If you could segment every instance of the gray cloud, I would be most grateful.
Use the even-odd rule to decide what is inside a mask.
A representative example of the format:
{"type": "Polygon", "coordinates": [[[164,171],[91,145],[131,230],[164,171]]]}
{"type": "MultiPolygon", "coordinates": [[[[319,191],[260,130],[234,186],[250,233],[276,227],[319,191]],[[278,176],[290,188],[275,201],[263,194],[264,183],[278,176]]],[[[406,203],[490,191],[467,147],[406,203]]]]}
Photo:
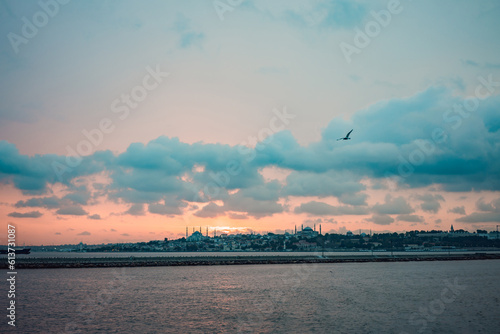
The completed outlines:
{"type": "Polygon", "coordinates": [[[366,219],[366,220],[374,223],[380,225],[389,225],[394,222],[394,219],[390,216],[386,214],[375,214],[370,218],[366,219]]]}
{"type": "Polygon", "coordinates": [[[109,162],[112,158],[111,152],[97,152],[93,155],[84,157],[76,167],[69,169],[67,173],[60,180],[53,167],[54,163],[65,167],[67,157],[50,154],[46,155],[36,155],[32,157],[21,155],[15,145],[11,144],[3,140],[0,143],[0,181],[3,180],[10,182],[25,195],[39,195],[46,194],[48,190],[47,185],[56,183],[61,181],[68,186],[70,180],[76,177],[89,175],[100,172],[106,169],[105,162],[109,162]]]}
{"type": "Polygon", "coordinates": [[[275,201],[267,200],[258,200],[251,197],[247,197],[244,192],[239,191],[234,194],[229,196],[224,202],[224,209],[228,211],[233,211],[239,213],[244,213],[257,219],[267,216],[272,216],[273,214],[280,213],[284,211],[284,207],[280,204],[275,201]]]}
{"type": "Polygon", "coordinates": [[[321,202],[312,201],[307,203],[303,203],[299,206],[294,209],[294,213],[307,213],[313,215],[321,216],[330,215],[364,215],[369,213],[368,209],[363,207],[345,206],[333,206],[329,204],[321,202]]]}
{"type": "Polygon", "coordinates": [[[415,196],[417,199],[423,201],[423,202],[420,206],[423,211],[434,213],[437,213],[441,207],[440,202],[441,201],[445,202],[445,200],[442,195],[437,194],[433,195],[434,194],[425,194],[423,195],[419,195],[415,196]]]}
{"type": "Polygon", "coordinates": [[[66,195],[61,199],[64,200],[68,200],[75,204],[83,205],[87,205],[89,200],[90,200],[91,195],[87,188],[84,186],[80,186],[82,187],[77,187],[73,192],[66,195]]]}
{"type": "Polygon", "coordinates": [[[495,200],[489,203],[484,202],[484,198],[480,198],[476,203],[476,206],[479,211],[493,212],[497,212],[497,211],[500,206],[500,199],[495,200]]]}
{"type": "Polygon", "coordinates": [[[248,216],[245,214],[241,214],[229,212],[228,215],[229,218],[232,219],[248,219],[248,216]]]}
{"type": "Polygon", "coordinates": [[[485,222],[493,222],[500,223],[500,212],[475,212],[467,216],[456,219],[457,222],[480,223],[485,222]]]}
{"type": "Polygon", "coordinates": [[[464,215],[466,215],[465,207],[463,206],[458,206],[460,207],[455,207],[447,211],[450,213],[454,213],[464,215]]]}
{"type": "Polygon", "coordinates": [[[334,196],[339,197],[343,196],[344,200],[358,202],[363,200],[355,197],[355,193],[365,189],[366,187],[359,182],[360,180],[359,176],[355,176],[350,173],[345,172],[339,173],[333,172],[322,173],[300,172],[296,171],[289,175],[286,180],[286,184],[287,184],[283,190],[284,195],[293,196],[317,196],[321,197],[334,196]]]}
{"type": "Polygon", "coordinates": [[[417,223],[424,222],[424,218],[422,216],[406,214],[402,214],[404,215],[398,215],[396,218],[396,220],[400,221],[411,222],[417,223]]]}
{"type": "Polygon", "coordinates": [[[145,215],[144,204],[140,203],[135,203],[134,205],[133,203],[127,211],[125,211],[125,214],[129,214],[135,216],[141,216],[145,215]]]}
{"type": "Polygon", "coordinates": [[[171,216],[176,215],[180,215],[183,213],[183,209],[188,205],[187,203],[173,198],[174,197],[165,197],[162,203],[157,203],[149,204],[148,209],[150,213],[171,216]]]}
{"type": "Polygon", "coordinates": [[[61,208],[55,212],[58,214],[61,215],[73,215],[80,216],[87,215],[87,213],[82,207],[75,205],[71,206],[68,206],[61,208]]]}
{"type": "Polygon", "coordinates": [[[480,223],[483,222],[493,222],[497,223],[500,222],[500,198],[499,198],[488,203],[484,202],[484,198],[480,198],[476,203],[476,206],[480,212],[473,212],[472,214],[456,219],[457,222],[480,223]]]}
{"type": "Polygon", "coordinates": [[[370,197],[366,194],[362,193],[350,194],[352,193],[343,193],[339,198],[340,202],[345,204],[358,206],[361,205],[367,205],[366,200],[370,197]]]}
{"type": "Polygon", "coordinates": [[[214,218],[220,215],[224,215],[225,211],[223,207],[211,202],[195,213],[194,215],[198,217],[205,218],[214,218]]]}
{"type": "Polygon", "coordinates": [[[414,210],[407,202],[403,197],[392,197],[389,193],[385,199],[385,203],[381,204],[378,203],[373,206],[372,211],[378,214],[409,214],[414,212],[414,210]]]}
{"type": "Polygon", "coordinates": [[[41,212],[37,211],[30,211],[32,212],[22,213],[16,212],[12,212],[8,214],[9,217],[18,218],[38,218],[42,216],[43,215],[41,212]]]}
{"type": "Polygon", "coordinates": [[[50,209],[59,208],[61,204],[61,200],[58,198],[54,196],[50,197],[44,197],[32,198],[25,201],[19,200],[15,205],[15,207],[19,208],[24,207],[38,207],[50,209]]]}
{"type": "Polygon", "coordinates": [[[315,219],[308,219],[304,220],[304,224],[310,225],[313,224],[337,224],[337,221],[333,218],[317,218],[315,219]]]}
{"type": "MultiPolygon", "coordinates": [[[[70,170],[59,180],[53,168],[53,162],[64,166],[68,157],[55,155],[21,155],[15,145],[0,140],[0,182],[12,185],[26,195],[39,196],[15,203],[15,207],[37,207],[56,210],[57,215],[86,215],[80,205],[88,205],[92,197],[87,189],[72,185],[78,178],[103,172],[109,175],[111,183],[100,187],[99,193],[118,203],[133,204],[126,213],[134,215],[142,214],[141,204],[147,204],[149,212],[164,215],[181,215],[188,202],[199,203],[222,200],[224,212],[255,217],[269,216],[287,209],[278,201],[289,196],[308,197],[336,197],[341,203],[356,206],[366,205],[365,187],[360,181],[366,178],[374,178],[376,182],[385,179],[388,172],[401,177],[397,180],[402,187],[417,188],[437,184],[445,191],[500,190],[500,151],[496,148],[500,138],[500,121],[498,117],[500,97],[491,97],[480,101],[480,107],[465,120],[451,108],[454,104],[462,105],[464,100],[439,87],[432,87],[411,97],[380,102],[353,114],[350,120],[334,118],[323,131],[320,140],[302,147],[289,131],[278,132],[257,149],[219,144],[183,143],[176,138],[160,137],[146,144],[133,143],[121,154],[116,155],[109,151],[99,151],[83,158],[80,164],[70,170]],[[275,181],[266,183],[259,171],[263,168],[273,166],[291,171],[284,186],[275,181]],[[62,198],[50,197],[49,187],[58,183],[67,186],[70,193],[62,198]],[[443,144],[432,141],[431,135],[436,128],[446,131],[446,140],[443,144]],[[351,128],[355,129],[350,142],[336,142],[337,138],[351,128]],[[411,173],[402,177],[397,169],[404,164],[411,167],[411,173]],[[418,164],[408,165],[417,152],[423,158],[418,164]],[[237,172],[230,174],[228,168],[229,161],[238,167],[237,172]],[[193,170],[193,166],[203,166],[202,171],[193,170]]],[[[408,215],[415,211],[404,198],[395,197],[372,207],[372,213],[408,215]]],[[[305,213],[335,214],[346,210],[356,215],[369,209],[335,209],[319,204],[310,204],[295,209],[305,213]]],[[[422,210],[433,213],[438,212],[444,199],[441,195],[428,194],[416,197],[422,210]]],[[[477,203],[479,212],[492,212],[493,203],[477,203]]]]}

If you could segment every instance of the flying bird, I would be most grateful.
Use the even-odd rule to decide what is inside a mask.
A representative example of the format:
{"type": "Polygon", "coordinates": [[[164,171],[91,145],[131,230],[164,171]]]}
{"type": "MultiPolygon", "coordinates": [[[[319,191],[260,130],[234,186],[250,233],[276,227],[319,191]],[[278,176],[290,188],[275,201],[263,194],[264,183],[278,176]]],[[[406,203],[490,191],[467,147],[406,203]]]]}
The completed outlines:
{"type": "Polygon", "coordinates": [[[352,133],[353,129],[351,129],[347,134],[345,137],[337,139],[337,141],[342,140],[349,140],[352,138],[349,138],[350,134],[352,133]]]}

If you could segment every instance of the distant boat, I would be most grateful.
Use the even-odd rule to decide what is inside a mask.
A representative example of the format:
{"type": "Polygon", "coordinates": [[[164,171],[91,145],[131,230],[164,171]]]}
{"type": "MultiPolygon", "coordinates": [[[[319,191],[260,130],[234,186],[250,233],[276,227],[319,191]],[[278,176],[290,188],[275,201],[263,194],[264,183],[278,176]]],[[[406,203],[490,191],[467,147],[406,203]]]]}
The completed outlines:
{"type": "MultiPolygon", "coordinates": [[[[15,254],[30,254],[30,252],[31,248],[25,248],[21,249],[15,249],[15,254]]],[[[8,250],[6,249],[0,249],[0,254],[8,254],[8,250]]]]}

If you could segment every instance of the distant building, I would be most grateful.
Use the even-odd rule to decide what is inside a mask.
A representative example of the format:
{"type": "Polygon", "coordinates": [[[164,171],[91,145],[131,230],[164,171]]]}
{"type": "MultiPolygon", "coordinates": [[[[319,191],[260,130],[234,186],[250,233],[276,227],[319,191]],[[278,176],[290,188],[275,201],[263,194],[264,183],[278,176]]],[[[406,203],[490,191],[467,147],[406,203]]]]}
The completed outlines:
{"type": "Polygon", "coordinates": [[[317,245],[317,243],[315,242],[310,243],[310,242],[303,240],[299,240],[298,242],[294,243],[295,247],[296,245],[298,249],[303,250],[309,250],[316,249],[317,245]]]}
{"type": "Polygon", "coordinates": [[[407,251],[414,250],[422,250],[424,248],[423,245],[415,244],[409,244],[405,245],[405,247],[406,252],[407,251]]]}
{"type": "Polygon", "coordinates": [[[202,241],[204,238],[203,234],[201,232],[197,231],[196,230],[193,234],[186,239],[187,241],[194,242],[202,241]]]}
{"type": "Polygon", "coordinates": [[[298,237],[299,236],[302,236],[308,238],[310,238],[318,236],[319,233],[316,231],[315,231],[310,227],[306,227],[301,231],[297,232],[298,237]]]}

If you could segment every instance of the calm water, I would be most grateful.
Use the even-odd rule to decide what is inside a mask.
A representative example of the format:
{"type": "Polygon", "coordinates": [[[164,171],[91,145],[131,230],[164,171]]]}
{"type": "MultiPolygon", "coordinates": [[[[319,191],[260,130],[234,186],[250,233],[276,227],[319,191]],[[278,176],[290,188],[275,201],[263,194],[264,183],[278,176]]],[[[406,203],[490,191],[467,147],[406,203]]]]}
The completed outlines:
{"type": "MultiPolygon", "coordinates": [[[[500,333],[500,260],[479,261],[311,264],[295,265],[256,265],[177,267],[19,270],[17,284],[17,333],[132,333],[233,333],[237,332],[284,333],[500,333]]],[[[10,332],[4,314],[0,332],[10,332]]],[[[6,291],[5,279],[0,288],[6,291]]]]}

